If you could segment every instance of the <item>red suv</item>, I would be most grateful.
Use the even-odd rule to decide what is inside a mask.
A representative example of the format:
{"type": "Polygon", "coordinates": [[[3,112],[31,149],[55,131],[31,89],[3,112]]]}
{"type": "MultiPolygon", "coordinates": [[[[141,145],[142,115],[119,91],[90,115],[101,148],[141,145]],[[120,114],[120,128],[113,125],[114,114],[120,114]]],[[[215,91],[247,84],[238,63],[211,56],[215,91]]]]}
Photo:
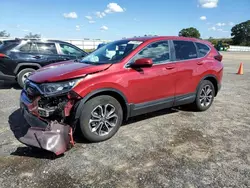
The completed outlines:
{"type": "Polygon", "coordinates": [[[58,154],[66,150],[68,142],[73,144],[72,131],[78,124],[85,139],[94,142],[103,141],[110,138],[117,132],[123,121],[130,117],[166,108],[192,103],[195,108],[199,111],[207,110],[211,105],[220,88],[223,72],[222,56],[218,52],[210,43],[205,41],[191,38],[179,37],[149,37],[147,38],[137,38],[125,39],[109,43],[98,49],[78,62],[70,61],[49,65],[38,70],[29,77],[21,94],[21,107],[23,115],[27,121],[28,127],[24,134],[18,138],[23,143],[52,151],[58,154]]]}

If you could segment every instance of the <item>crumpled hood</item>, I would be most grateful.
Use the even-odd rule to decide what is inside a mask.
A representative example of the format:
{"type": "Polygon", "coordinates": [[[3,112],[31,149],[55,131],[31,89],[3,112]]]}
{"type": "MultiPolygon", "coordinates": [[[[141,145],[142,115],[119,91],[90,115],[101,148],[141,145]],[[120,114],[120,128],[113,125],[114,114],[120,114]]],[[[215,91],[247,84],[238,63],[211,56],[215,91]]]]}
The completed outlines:
{"type": "Polygon", "coordinates": [[[98,72],[102,71],[110,67],[111,64],[96,65],[84,64],[85,63],[76,62],[73,60],[69,61],[65,61],[53,64],[51,64],[40,69],[35,72],[31,75],[29,76],[29,80],[36,82],[36,83],[53,82],[71,79],[81,77],[86,75],[87,74],[98,72]]]}

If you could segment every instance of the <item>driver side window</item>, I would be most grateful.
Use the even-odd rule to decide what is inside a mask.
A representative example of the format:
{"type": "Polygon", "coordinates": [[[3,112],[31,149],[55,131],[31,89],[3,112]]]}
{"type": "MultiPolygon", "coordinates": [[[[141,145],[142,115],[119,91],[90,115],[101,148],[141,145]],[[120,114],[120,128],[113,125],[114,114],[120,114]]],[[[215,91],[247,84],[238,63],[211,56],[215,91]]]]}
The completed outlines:
{"type": "Polygon", "coordinates": [[[169,45],[168,41],[159,41],[161,42],[156,42],[151,44],[147,46],[141,51],[133,58],[132,62],[136,61],[137,59],[146,58],[151,58],[153,62],[153,64],[158,64],[168,62],[170,61],[170,54],[169,45]]]}
{"type": "Polygon", "coordinates": [[[71,55],[78,56],[82,55],[82,51],[80,51],[77,49],[76,49],[69,45],[65,44],[59,44],[61,51],[64,55],[71,55]]]}

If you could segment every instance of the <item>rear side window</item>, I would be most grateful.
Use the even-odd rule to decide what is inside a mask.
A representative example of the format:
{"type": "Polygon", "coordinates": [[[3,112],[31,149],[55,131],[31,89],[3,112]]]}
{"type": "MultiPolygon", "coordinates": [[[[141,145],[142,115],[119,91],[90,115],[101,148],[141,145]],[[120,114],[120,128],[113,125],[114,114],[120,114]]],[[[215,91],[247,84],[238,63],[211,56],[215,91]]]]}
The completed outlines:
{"type": "Polygon", "coordinates": [[[55,44],[56,43],[37,43],[37,45],[39,53],[44,54],[49,54],[54,55],[52,54],[57,54],[57,50],[55,44]]]}
{"type": "Polygon", "coordinates": [[[23,45],[19,48],[19,51],[23,53],[32,53],[49,54],[57,54],[57,52],[56,47],[54,43],[39,43],[33,42],[29,42],[23,45]]]}
{"type": "Polygon", "coordinates": [[[198,47],[199,57],[203,57],[207,55],[210,49],[207,45],[200,43],[196,43],[197,49],[198,47]]]}
{"type": "Polygon", "coordinates": [[[173,41],[175,50],[176,59],[177,61],[182,60],[186,60],[193,59],[198,57],[197,53],[196,48],[193,42],[189,41],[173,41]]]}
{"type": "Polygon", "coordinates": [[[29,42],[23,45],[19,48],[19,51],[25,53],[38,53],[38,49],[36,43],[33,43],[29,42]]]}

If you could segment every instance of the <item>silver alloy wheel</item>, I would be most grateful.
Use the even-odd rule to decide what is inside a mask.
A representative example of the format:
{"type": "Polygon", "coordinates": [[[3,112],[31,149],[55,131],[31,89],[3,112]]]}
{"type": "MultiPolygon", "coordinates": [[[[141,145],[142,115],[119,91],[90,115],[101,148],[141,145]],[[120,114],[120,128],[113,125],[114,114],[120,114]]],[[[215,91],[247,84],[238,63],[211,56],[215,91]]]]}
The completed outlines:
{"type": "Polygon", "coordinates": [[[32,72],[29,72],[25,73],[22,77],[22,83],[26,82],[25,81],[29,76],[32,72]]]}
{"type": "Polygon", "coordinates": [[[206,85],[202,88],[199,99],[201,104],[201,106],[206,107],[210,105],[213,97],[213,93],[212,89],[210,85],[206,85]]]}
{"type": "Polygon", "coordinates": [[[91,113],[91,117],[89,121],[89,125],[90,131],[100,136],[103,136],[109,134],[112,129],[117,125],[118,120],[118,116],[115,112],[115,108],[113,105],[109,104],[104,104],[106,105],[99,105],[93,109],[91,113]]]}

